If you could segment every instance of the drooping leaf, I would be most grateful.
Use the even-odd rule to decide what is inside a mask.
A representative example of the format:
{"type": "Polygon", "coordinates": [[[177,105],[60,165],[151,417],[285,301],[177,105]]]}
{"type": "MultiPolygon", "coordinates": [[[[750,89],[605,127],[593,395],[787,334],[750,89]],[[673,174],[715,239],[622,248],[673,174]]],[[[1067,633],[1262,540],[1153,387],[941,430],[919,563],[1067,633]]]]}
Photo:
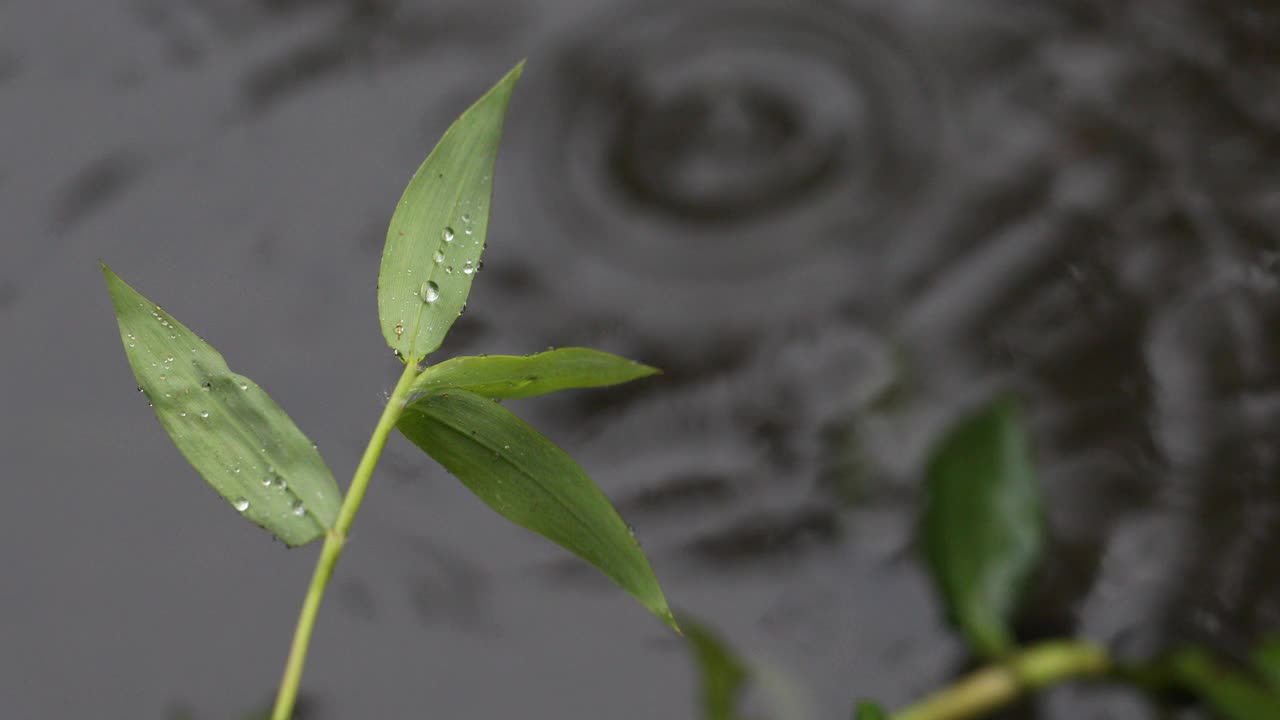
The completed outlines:
{"type": "Polygon", "coordinates": [[[525,66],[522,62],[454,122],[411,179],[391,218],[380,268],[378,294],[380,322],[385,339],[407,362],[416,362],[437,348],[465,306],[475,272],[479,270],[487,233],[494,167],[509,97],[525,66]]]}
{"type": "Polygon", "coordinates": [[[1272,636],[1257,645],[1253,653],[1253,663],[1257,672],[1265,681],[1273,693],[1280,695],[1280,636],[1272,636]]]}
{"type": "Polygon", "coordinates": [[[408,405],[398,425],[403,434],[437,461],[494,510],[515,523],[544,536],[588,561],[636,598],[663,621],[679,630],[645,554],[606,496],[564,451],[496,402],[464,390],[454,389],[421,397],[408,405]]]}
{"type": "Polygon", "coordinates": [[[866,700],[859,700],[855,707],[854,720],[888,720],[889,716],[887,712],[878,704],[874,702],[866,700]]]}
{"type": "Polygon", "coordinates": [[[424,393],[452,387],[462,388],[483,396],[498,399],[522,398],[566,389],[599,387],[623,383],[660,372],[655,368],[607,353],[586,348],[565,348],[524,356],[466,356],[456,357],[427,368],[416,380],[412,389],[414,393],[424,393]]]}
{"type": "Polygon", "coordinates": [[[922,527],[925,557],[952,619],[978,652],[989,657],[1001,656],[1012,647],[1008,624],[1042,552],[1044,521],[1030,443],[1017,402],[1011,397],[1002,397],[960,421],[933,451],[927,470],[927,495],[922,527]]]}
{"type": "Polygon", "coordinates": [[[140,389],[152,405],[158,420],[180,451],[205,480],[241,514],[291,546],[302,545],[322,535],[336,520],[341,498],[338,487],[318,451],[281,408],[252,380],[231,372],[222,356],[210,345],[102,265],[128,359],[140,389]]]}
{"type": "Polygon", "coordinates": [[[1239,674],[1218,664],[1207,654],[1198,650],[1186,650],[1175,654],[1168,665],[1180,683],[1195,694],[1223,720],[1274,720],[1280,717],[1280,696],[1266,690],[1239,674]]]}
{"type": "Polygon", "coordinates": [[[687,617],[681,617],[681,624],[699,669],[701,678],[702,716],[705,720],[740,720],[738,707],[742,693],[751,675],[749,668],[727,645],[721,638],[700,623],[690,621],[687,617]]]}

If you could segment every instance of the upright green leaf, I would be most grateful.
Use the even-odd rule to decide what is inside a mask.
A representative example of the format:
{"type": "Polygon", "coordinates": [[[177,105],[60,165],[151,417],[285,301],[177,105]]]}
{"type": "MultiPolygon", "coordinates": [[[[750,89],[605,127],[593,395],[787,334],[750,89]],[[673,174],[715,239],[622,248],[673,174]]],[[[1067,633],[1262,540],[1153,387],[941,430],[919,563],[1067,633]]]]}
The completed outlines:
{"type": "Polygon", "coordinates": [[[655,368],[604,352],[585,348],[565,348],[524,356],[466,356],[456,357],[427,368],[416,380],[412,389],[414,393],[424,393],[452,387],[465,389],[483,396],[498,399],[522,398],[567,389],[599,387],[623,383],[660,372],[655,368]]]}
{"type": "Polygon", "coordinates": [[[336,520],[341,496],[332,475],[314,446],[275,402],[260,387],[247,378],[231,372],[220,354],[186,327],[102,265],[128,359],[140,389],[150,402],[160,423],[192,466],[241,514],[291,546],[302,545],[322,535],[336,520]]]}
{"type": "Polygon", "coordinates": [[[466,304],[474,274],[479,270],[487,232],[494,167],[509,97],[525,66],[522,61],[454,123],[411,179],[391,219],[380,269],[378,294],[380,322],[386,342],[408,362],[416,362],[437,348],[466,304]]]}
{"type": "Polygon", "coordinates": [[[713,632],[701,624],[682,617],[681,623],[701,674],[702,716],[704,720],[738,720],[740,716],[738,708],[742,693],[750,677],[750,670],[742,660],[713,632]]]}
{"type": "Polygon", "coordinates": [[[874,702],[866,700],[859,700],[855,707],[854,720],[889,720],[889,715],[881,706],[874,702]]]}
{"type": "Polygon", "coordinates": [[[555,542],[593,564],[674,629],[679,630],[646,556],[605,495],[565,452],[498,403],[468,391],[456,389],[421,397],[408,405],[398,425],[403,434],[430,455],[486,503],[504,517],[555,542]]]}
{"type": "Polygon", "coordinates": [[[1175,654],[1170,661],[1170,667],[1178,681],[1197,696],[1223,720],[1275,720],[1280,717],[1280,697],[1261,688],[1248,679],[1218,664],[1207,654],[1198,650],[1187,650],[1175,654]]]}
{"type": "Polygon", "coordinates": [[[1044,521],[1029,439],[1017,403],[1012,397],[1003,397],[961,420],[934,450],[927,468],[927,495],[922,528],[926,560],[951,617],[979,653],[989,657],[1002,655],[1012,647],[1008,623],[1042,552],[1044,521]]]}

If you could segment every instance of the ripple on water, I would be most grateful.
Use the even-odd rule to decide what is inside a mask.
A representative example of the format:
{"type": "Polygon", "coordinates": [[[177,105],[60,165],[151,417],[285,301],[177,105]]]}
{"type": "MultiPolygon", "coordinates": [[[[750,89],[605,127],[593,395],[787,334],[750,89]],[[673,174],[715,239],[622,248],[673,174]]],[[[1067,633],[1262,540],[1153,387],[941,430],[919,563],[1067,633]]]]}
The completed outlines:
{"type": "Polygon", "coordinates": [[[538,148],[526,169],[537,178],[539,210],[552,213],[553,237],[574,247],[548,252],[547,263],[578,257],[609,278],[601,295],[632,299],[635,284],[665,291],[673,316],[689,312],[697,321],[759,309],[756,319],[791,318],[853,292],[851,275],[919,201],[938,149],[938,107],[920,59],[885,20],[827,3],[805,2],[785,4],[735,1],[653,6],[588,22],[563,45],[546,86],[525,96],[542,98],[546,118],[528,124],[550,134],[529,145],[538,148]],[[786,293],[787,283],[804,282],[804,293],[786,293]],[[735,299],[732,304],[714,302],[716,292],[735,299]],[[622,282],[628,291],[607,292],[622,282]]]}

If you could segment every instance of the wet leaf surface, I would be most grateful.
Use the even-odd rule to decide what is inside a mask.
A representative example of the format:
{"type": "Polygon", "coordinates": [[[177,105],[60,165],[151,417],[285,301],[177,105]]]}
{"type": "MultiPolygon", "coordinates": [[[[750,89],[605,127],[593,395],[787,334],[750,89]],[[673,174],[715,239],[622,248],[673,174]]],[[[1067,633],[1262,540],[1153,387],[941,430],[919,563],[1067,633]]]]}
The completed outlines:
{"type": "Polygon", "coordinates": [[[191,465],[237,512],[291,546],[303,545],[322,535],[335,522],[341,499],[335,480],[317,450],[287,415],[255,382],[230,370],[220,353],[151,301],[132,288],[104,265],[103,269],[115,309],[126,354],[140,390],[152,405],[159,422],[191,465]]]}
{"type": "Polygon", "coordinates": [[[601,387],[623,383],[658,373],[657,369],[611,354],[586,348],[564,348],[526,356],[511,356],[501,355],[456,357],[428,368],[419,377],[412,388],[415,393],[424,393],[451,387],[462,388],[483,396],[498,399],[523,398],[568,389],[601,387]]]}
{"type": "Polygon", "coordinates": [[[603,492],[564,451],[495,401],[460,389],[420,397],[406,408],[398,426],[405,436],[425,451],[495,511],[515,523],[549,539],[590,562],[670,626],[679,630],[648,560],[627,526],[603,492]]]}
{"type": "Polygon", "coordinates": [[[415,362],[437,349],[465,306],[474,276],[480,269],[488,227],[494,167],[509,97],[524,68],[521,62],[452,125],[411,179],[392,216],[380,268],[378,294],[380,320],[385,341],[403,357],[415,362]]]}

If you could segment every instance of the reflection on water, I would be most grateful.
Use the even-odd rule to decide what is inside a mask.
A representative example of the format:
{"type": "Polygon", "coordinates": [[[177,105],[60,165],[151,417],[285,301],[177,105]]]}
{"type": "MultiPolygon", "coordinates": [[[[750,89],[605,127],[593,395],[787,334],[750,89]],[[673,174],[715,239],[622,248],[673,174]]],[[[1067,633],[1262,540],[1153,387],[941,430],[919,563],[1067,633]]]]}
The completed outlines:
{"type": "MultiPolygon", "coordinates": [[[[1280,98],[1280,12],[1254,3],[1059,3],[721,2],[597,5],[568,2],[425,5],[389,0],[136,2],[113,30],[139,55],[103,63],[118,85],[97,83],[80,111],[106,117],[146,102],[175,117],[156,129],[123,120],[63,153],[0,154],[0,217],[12,218],[33,267],[46,273],[47,237],[70,249],[57,263],[93,262],[104,242],[177,258],[187,249],[146,222],[174,183],[234,219],[235,234],[212,230],[220,271],[250,273],[264,261],[329,298],[368,298],[365,277],[345,283],[349,263],[378,251],[388,201],[358,179],[396,173],[388,159],[416,153],[425,128],[450,115],[496,70],[533,48],[504,144],[494,242],[475,301],[447,350],[528,352],[552,344],[599,344],[665,368],[660,380],[519,406],[591,468],[637,530],[677,602],[773,649],[812,683],[829,715],[844,712],[854,680],[893,702],[940,682],[962,661],[940,626],[909,550],[921,458],[957,409],[996,386],[1013,385],[1028,393],[1051,511],[1053,555],[1018,626],[1025,636],[1082,632],[1140,653],[1191,638],[1236,651],[1263,631],[1280,629],[1280,590],[1268,563],[1280,544],[1280,98]],[[361,152],[300,170],[307,178],[271,174],[314,153],[306,130],[338,122],[361,152]],[[259,191],[201,175],[248,135],[239,156],[259,191]],[[304,182],[327,194],[293,205],[273,187],[304,182]],[[358,239],[323,235],[324,224],[360,227],[358,239]],[[303,241],[279,233],[297,225],[309,231],[303,241]]],[[[336,586],[333,608],[365,633],[402,623],[501,642],[513,658],[537,656],[537,641],[502,622],[514,594],[563,593],[574,613],[606,595],[607,583],[561,583],[583,569],[537,547],[445,536],[420,517],[457,511],[402,494],[413,531],[365,529],[380,554],[336,586]]],[[[76,78],[58,49],[6,39],[0,22],[0,97],[28,109],[76,78]]],[[[0,317],[57,303],[66,284],[1,267],[0,317]]],[[[382,492],[404,493],[440,478],[391,447],[382,492]]],[[[1044,703],[1044,717],[1074,717],[1096,697],[1044,703]]],[[[403,658],[386,655],[366,671],[375,676],[403,658]]],[[[15,452],[19,472],[46,465],[15,452]]]]}

